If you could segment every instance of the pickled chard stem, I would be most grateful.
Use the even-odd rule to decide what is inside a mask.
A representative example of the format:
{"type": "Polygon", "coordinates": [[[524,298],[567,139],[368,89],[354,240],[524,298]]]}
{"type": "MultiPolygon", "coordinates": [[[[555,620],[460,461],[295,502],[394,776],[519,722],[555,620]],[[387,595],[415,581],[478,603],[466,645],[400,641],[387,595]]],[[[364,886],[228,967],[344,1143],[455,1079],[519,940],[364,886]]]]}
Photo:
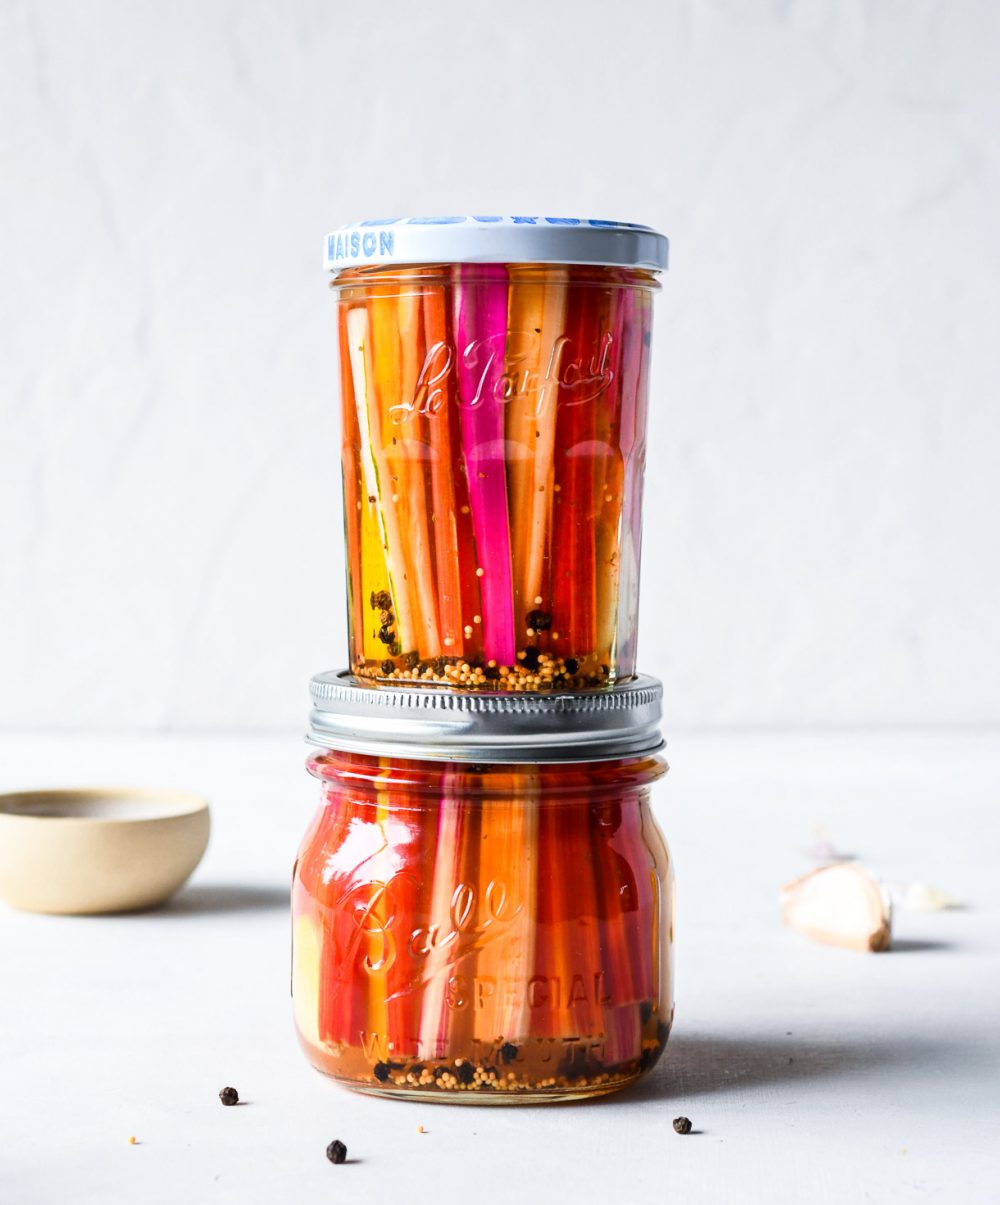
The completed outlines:
{"type": "Polygon", "coordinates": [[[620,573],[620,552],[622,529],[625,466],[621,442],[621,426],[626,397],[626,367],[634,389],[638,374],[639,333],[631,320],[633,290],[616,290],[609,294],[606,312],[607,329],[611,336],[608,367],[611,383],[594,401],[597,426],[595,445],[601,450],[594,463],[596,599],[596,646],[611,668],[616,666],[620,573]],[[624,364],[627,352],[632,362],[624,364]]]}
{"type": "Polygon", "coordinates": [[[478,946],[475,975],[483,984],[496,984],[494,995],[483,1000],[475,1012],[475,1037],[483,1048],[502,1040],[517,1042],[531,1031],[524,998],[509,990],[510,983],[527,984],[533,972],[534,952],[538,808],[537,767],[518,767],[516,773],[500,774],[495,768],[489,776],[490,792],[482,798],[477,883],[478,920],[482,933],[478,946]]]}
{"type": "Polygon", "coordinates": [[[400,416],[395,423],[401,454],[395,458],[404,504],[403,517],[407,538],[405,548],[411,592],[420,636],[419,653],[425,657],[437,657],[441,651],[432,548],[432,535],[428,512],[424,462],[421,455],[424,445],[421,418],[414,406],[420,369],[423,360],[422,347],[421,295],[415,282],[400,291],[397,308],[401,356],[397,410],[389,417],[400,416]]]}
{"type": "Polygon", "coordinates": [[[445,1056],[450,1049],[462,1047],[473,1035],[468,1011],[449,1009],[447,998],[449,971],[453,974],[460,970],[458,953],[459,935],[453,924],[453,900],[461,885],[469,881],[473,807],[464,801],[459,773],[450,769],[445,772],[439,805],[429,913],[433,927],[433,940],[429,940],[423,974],[424,987],[419,1028],[420,1045],[427,1057],[445,1056]]]}
{"type": "Polygon", "coordinates": [[[507,350],[510,377],[531,383],[508,403],[507,429],[510,460],[509,480],[515,603],[519,607],[516,619],[519,627],[538,597],[545,598],[548,587],[545,576],[549,545],[559,361],[564,335],[567,269],[554,268],[543,281],[532,280],[529,270],[512,267],[507,350]]]}
{"type": "Polygon", "coordinates": [[[361,458],[368,506],[375,508],[389,573],[398,639],[404,650],[416,648],[416,633],[410,611],[406,569],[396,505],[393,501],[393,485],[384,455],[381,451],[381,433],[372,429],[369,416],[375,414],[375,373],[368,314],[364,308],[356,307],[348,312],[347,321],[355,403],[359,429],[361,458]]]}
{"type": "Polygon", "coordinates": [[[453,295],[461,432],[468,482],[471,516],[479,568],[484,636],[484,656],[501,664],[513,665],[516,655],[504,429],[504,402],[497,394],[504,365],[507,315],[507,273],[501,265],[470,268],[455,267],[453,295]]]}
{"type": "Polygon", "coordinates": [[[428,362],[434,365],[430,374],[433,381],[423,384],[427,395],[419,399],[428,412],[427,425],[431,462],[432,522],[442,644],[451,654],[461,656],[463,651],[462,588],[460,572],[461,557],[456,518],[458,509],[452,468],[451,411],[453,403],[451,374],[442,368],[448,354],[447,305],[445,287],[438,285],[428,285],[423,297],[423,318],[428,362]]]}
{"type": "Polygon", "coordinates": [[[638,291],[627,298],[631,313],[626,323],[626,339],[623,355],[620,445],[625,465],[622,489],[622,514],[619,532],[619,570],[615,658],[616,665],[634,666],[636,653],[635,638],[638,622],[638,602],[641,538],[640,522],[646,450],[646,412],[651,334],[651,302],[649,296],[638,291]]]}

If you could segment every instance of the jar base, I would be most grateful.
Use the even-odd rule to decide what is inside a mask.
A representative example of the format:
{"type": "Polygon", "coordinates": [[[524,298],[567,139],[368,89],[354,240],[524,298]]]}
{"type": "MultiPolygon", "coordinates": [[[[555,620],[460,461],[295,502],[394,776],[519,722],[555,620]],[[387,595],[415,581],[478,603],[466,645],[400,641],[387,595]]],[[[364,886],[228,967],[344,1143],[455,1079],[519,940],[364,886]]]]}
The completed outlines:
{"type": "Polygon", "coordinates": [[[335,1066],[333,1061],[299,1037],[306,1054],[314,1068],[340,1086],[364,1095],[429,1104],[482,1105],[509,1106],[582,1101],[610,1094],[631,1086],[644,1077],[662,1056],[669,1028],[662,1025],[657,1038],[646,1042],[642,1057],[607,1071],[596,1067],[589,1073],[547,1075],[513,1069],[480,1067],[474,1070],[471,1062],[459,1059],[449,1066],[438,1068],[437,1082],[432,1081],[431,1072],[417,1064],[407,1073],[404,1064],[376,1063],[374,1074],[351,1075],[343,1065],[335,1066]]]}
{"type": "Polygon", "coordinates": [[[616,1082],[579,1088],[575,1087],[495,1092],[439,1091],[386,1089],[336,1080],[344,1087],[363,1095],[422,1104],[464,1106],[511,1107],[527,1105],[534,1106],[545,1104],[582,1102],[611,1094],[630,1086],[642,1078],[641,1074],[616,1082]]]}
{"type": "Polygon", "coordinates": [[[416,654],[379,660],[361,658],[352,664],[352,674],[357,679],[384,686],[409,686],[446,687],[451,689],[507,693],[566,693],[612,687],[632,680],[633,674],[619,672],[591,658],[584,658],[583,663],[573,658],[558,657],[532,650],[519,652],[515,664],[501,666],[475,658],[471,661],[457,657],[438,657],[420,660],[416,654]]]}

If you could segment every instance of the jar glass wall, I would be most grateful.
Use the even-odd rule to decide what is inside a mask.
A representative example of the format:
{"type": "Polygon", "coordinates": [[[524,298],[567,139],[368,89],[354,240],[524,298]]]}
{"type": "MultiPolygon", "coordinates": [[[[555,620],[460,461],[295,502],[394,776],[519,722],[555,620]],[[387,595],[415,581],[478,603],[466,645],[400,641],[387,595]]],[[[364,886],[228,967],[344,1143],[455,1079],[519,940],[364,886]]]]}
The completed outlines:
{"type": "Polygon", "coordinates": [[[615,684],[635,672],[641,513],[654,272],[643,269],[516,263],[368,267],[342,271],[333,283],[338,299],[351,671],[364,679],[498,690],[570,690],[615,684]]]}
{"type": "Polygon", "coordinates": [[[312,756],[308,768],[322,782],[323,800],[297,858],[293,888],[293,994],[296,1025],[306,1053],[315,1066],[355,1089],[382,1094],[488,1103],[536,1102],[599,1095],[631,1083],[657,1060],[666,1042],[672,1015],[672,869],[664,841],[649,809],[649,787],[667,768],[658,756],[568,765],[483,765],[413,761],[325,751],[312,756]]]}

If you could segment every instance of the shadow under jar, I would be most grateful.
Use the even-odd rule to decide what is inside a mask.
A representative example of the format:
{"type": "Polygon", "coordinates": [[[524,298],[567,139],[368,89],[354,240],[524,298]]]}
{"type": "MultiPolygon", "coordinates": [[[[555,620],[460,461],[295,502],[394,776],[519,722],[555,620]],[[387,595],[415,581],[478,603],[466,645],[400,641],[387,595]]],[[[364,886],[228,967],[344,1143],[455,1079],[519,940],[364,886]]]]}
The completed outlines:
{"type": "Polygon", "coordinates": [[[293,883],[293,1003],[299,1038],[312,1065],[357,1091],[459,1103],[537,1103],[599,1096],[630,1084],[654,1064],[664,1049],[672,1019],[673,873],[665,842],[649,808],[650,787],[666,770],[658,730],[659,684],[645,676],[613,692],[518,698],[405,690],[378,693],[333,673],[314,678],[311,772],[321,783],[322,802],[298,853],[293,883]],[[496,731],[511,719],[506,744],[496,731]]]}
{"type": "Polygon", "coordinates": [[[641,517],[653,296],[666,261],[667,239],[643,227],[563,220],[472,218],[363,223],[328,236],[327,261],[338,302],[350,655],[354,674],[386,683],[414,682],[499,691],[587,689],[629,678],[635,671],[641,517]]]}

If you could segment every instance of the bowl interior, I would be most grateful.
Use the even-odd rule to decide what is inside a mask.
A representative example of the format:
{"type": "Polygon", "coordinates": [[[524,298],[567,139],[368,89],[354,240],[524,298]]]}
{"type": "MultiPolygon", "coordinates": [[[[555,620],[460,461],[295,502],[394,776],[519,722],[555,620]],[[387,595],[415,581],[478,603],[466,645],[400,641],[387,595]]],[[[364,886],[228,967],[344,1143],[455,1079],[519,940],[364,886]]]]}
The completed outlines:
{"type": "Polygon", "coordinates": [[[131,823],[158,820],[196,813],[208,805],[198,796],[181,791],[119,788],[43,790],[0,795],[0,814],[67,820],[131,823]]]}

